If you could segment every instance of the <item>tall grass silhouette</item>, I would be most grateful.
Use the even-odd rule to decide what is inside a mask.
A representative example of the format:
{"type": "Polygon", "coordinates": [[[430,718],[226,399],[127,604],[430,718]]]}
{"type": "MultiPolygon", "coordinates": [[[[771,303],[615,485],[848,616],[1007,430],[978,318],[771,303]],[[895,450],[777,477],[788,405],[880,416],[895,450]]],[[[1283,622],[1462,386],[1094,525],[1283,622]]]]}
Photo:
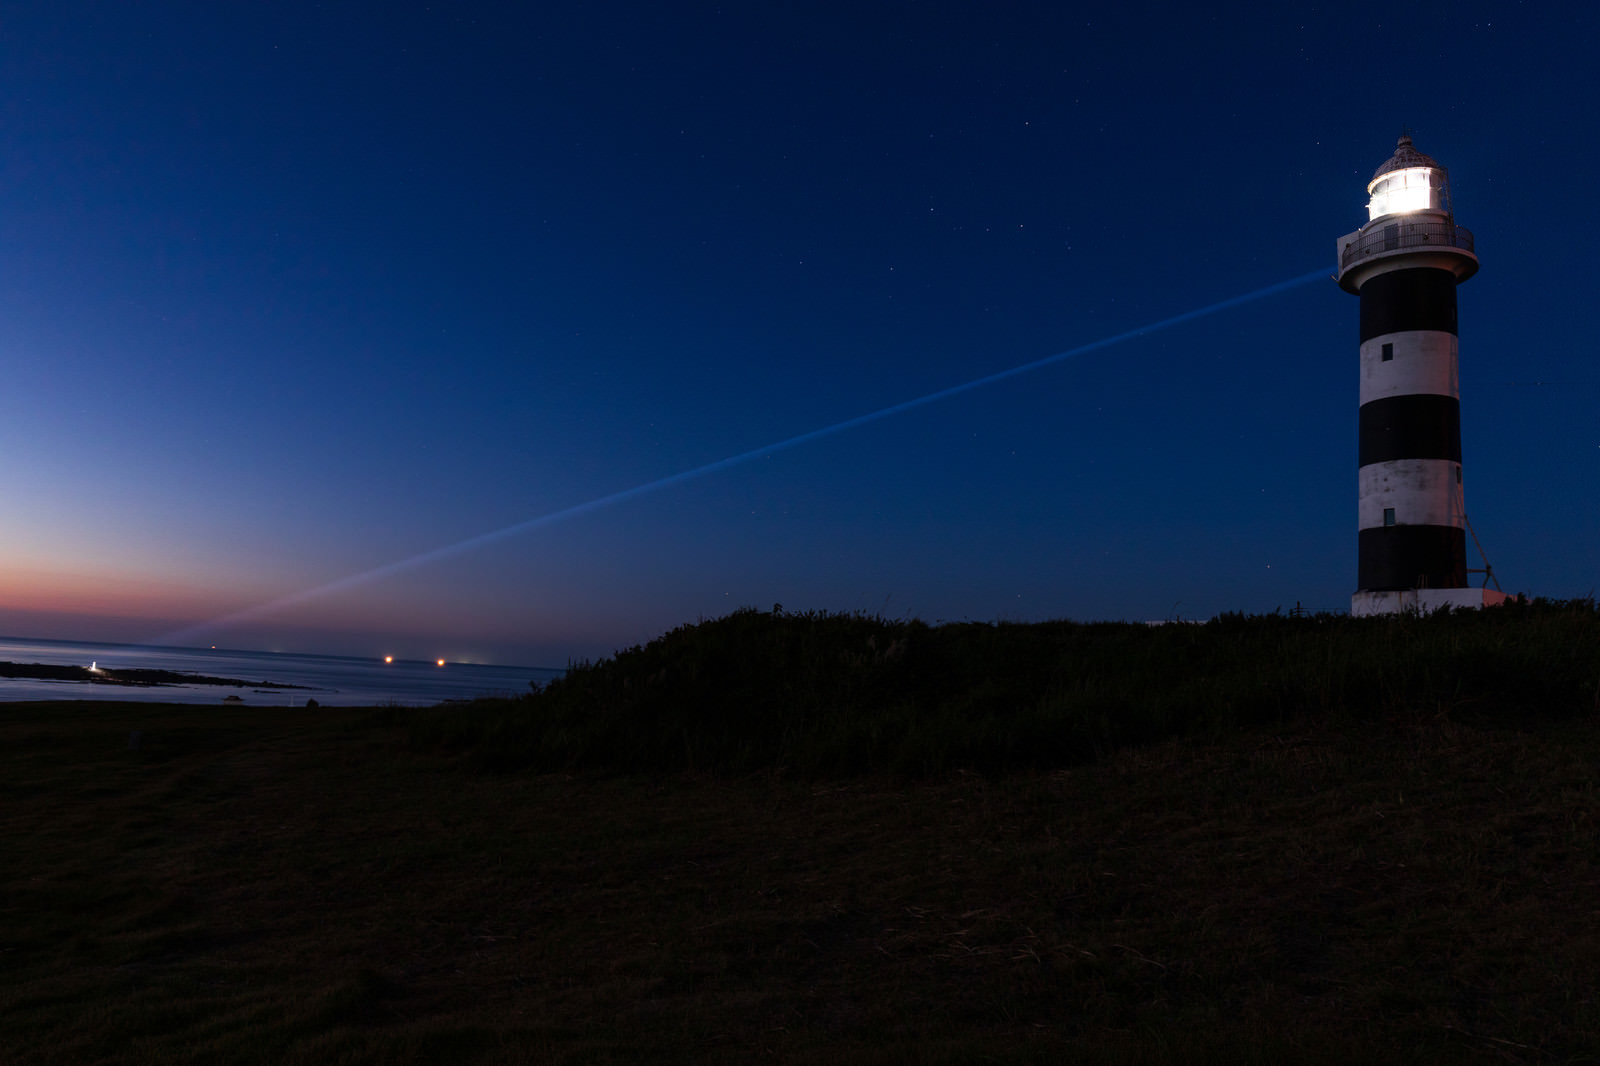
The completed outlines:
{"type": "Polygon", "coordinates": [[[693,771],[734,774],[777,769],[810,776],[886,771],[919,776],[963,768],[987,772],[1077,765],[1115,749],[1172,737],[1216,735],[1314,713],[1360,720],[1399,714],[1464,714],[1514,720],[1600,711],[1600,613],[1593,600],[1516,602],[1490,610],[1374,618],[1224,615],[1202,625],[1068,622],[933,625],[853,614],[763,612],[750,608],[680,628],[598,662],[574,664],[565,677],[524,698],[418,711],[410,726],[413,746],[470,752],[483,766],[505,770],[593,767],[626,772],[693,771]]]}

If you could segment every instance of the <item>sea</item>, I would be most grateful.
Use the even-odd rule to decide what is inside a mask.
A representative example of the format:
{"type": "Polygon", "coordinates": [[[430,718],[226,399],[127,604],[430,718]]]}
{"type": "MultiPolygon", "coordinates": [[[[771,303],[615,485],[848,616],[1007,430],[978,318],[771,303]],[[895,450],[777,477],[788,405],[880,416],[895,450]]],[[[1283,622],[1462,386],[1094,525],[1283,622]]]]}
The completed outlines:
{"type": "Polygon", "coordinates": [[[0,637],[0,662],[96,667],[103,670],[154,669],[203,676],[298,686],[294,689],[187,684],[137,686],[0,677],[0,703],[33,700],[108,700],[220,705],[227,696],[238,697],[246,706],[305,706],[310,699],[322,706],[425,706],[489,696],[521,695],[566,673],[563,669],[446,662],[443,666],[430,662],[235,650],[187,648],[0,637]]]}

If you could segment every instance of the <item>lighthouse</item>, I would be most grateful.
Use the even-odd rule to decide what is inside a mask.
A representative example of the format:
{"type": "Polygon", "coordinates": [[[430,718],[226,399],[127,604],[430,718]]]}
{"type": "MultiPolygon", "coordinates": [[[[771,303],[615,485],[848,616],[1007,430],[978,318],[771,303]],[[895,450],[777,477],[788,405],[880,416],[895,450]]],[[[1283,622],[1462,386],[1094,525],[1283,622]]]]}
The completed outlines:
{"type": "Polygon", "coordinates": [[[1337,241],[1337,280],[1341,288],[1360,297],[1360,346],[1358,520],[1358,583],[1350,613],[1364,615],[1483,606],[1502,602],[1502,592],[1469,586],[1460,433],[1457,307],[1457,286],[1476,274],[1479,265],[1471,232],[1454,223],[1447,171],[1402,135],[1393,155],[1379,167],[1368,185],[1368,223],[1337,241]]]}

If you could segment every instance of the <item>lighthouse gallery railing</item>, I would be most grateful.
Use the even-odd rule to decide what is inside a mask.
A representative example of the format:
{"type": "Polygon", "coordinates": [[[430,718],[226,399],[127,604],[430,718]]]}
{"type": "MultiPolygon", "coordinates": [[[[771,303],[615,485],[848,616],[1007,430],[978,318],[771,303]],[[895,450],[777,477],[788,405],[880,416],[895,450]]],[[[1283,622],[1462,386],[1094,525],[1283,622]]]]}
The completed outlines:
{"type": "Polygon", "coordinates": [[[1452,247],[1474,252],[1474,238],[1470,231],[1449,221],[1435,220],[1418,221],[1392,222],[1362,231],[1355,240],[1344,246],[1340,258],[1340,272],[1361,259],[1386,252],[1422,247],[1452,247]]]}

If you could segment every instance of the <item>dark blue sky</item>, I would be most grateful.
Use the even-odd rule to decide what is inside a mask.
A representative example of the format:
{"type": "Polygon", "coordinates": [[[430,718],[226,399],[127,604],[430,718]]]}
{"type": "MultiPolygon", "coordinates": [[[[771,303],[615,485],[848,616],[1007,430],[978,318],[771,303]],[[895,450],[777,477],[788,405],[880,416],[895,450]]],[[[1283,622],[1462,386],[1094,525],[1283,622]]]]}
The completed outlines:
{"type": "Polygon", "coordinates": [[[741,605],[858,610],[926,619],[1146,618],[1347,605],[1355,584],[1357,301],[1321,280],[772,454],[501,537],[473,539],[1322,269],[1332,275],[1334,239],[1365,222],[1365,184],[1404,128],[1451,172],[1458,221],[1476,233],[1483,271],[1460,291],[1463,436],[1467,511],[1507,591],[1586,596],[1600,583],[1600,432],[1589,301],[1597,242],[1592,14],[1552,5],[1429,3],[1380,8],[928,3],[741,5],[683,4],[65,4],[0,5],[0,632],[540,663],[599,655],[741,605]]]}

